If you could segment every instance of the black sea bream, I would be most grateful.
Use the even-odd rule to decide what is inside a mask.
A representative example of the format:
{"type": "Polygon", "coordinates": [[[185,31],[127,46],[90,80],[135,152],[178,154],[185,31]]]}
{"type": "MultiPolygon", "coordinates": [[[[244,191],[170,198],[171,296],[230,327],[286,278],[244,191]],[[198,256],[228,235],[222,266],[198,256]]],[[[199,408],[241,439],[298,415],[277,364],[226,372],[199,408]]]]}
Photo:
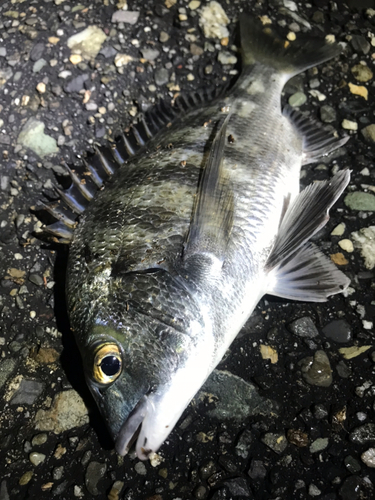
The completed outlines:
{"type": "MultiPolygon", "coordinates": [[[[244,14],[240,19],[243,56],[242,74],[232,89],[225,94],[174,119],[172,125],[157,133],[143,149],[123,163],[82,214],[71,243],[67,279],[67,297],[71,324],[83,359],[87,382],[115,441],[118,454],[125,455],[135,438],[138,458],[145,459],[162,445],[190,401],[219,362],[263,295],[267,293],[295,300],[322,301],[346,288],[350,280],[307,240],[328,221],[328,211],[349,183],[349,171],[340,171],[328,182],[317,182],[299,193],[300,165],[312,162],[345,143],[294,109],[281,110],[280,97],[284,85],[292,76],[338,55],[341,47],[314,40],[302,46],[281,40],[244,14]]],[[[151,114],[142,124],[142,131],[152,137],[157,117],[151,114]]],[[[65,193],[65,198],[77,212],[82,210],[77,199],[65,193]]],[[[108,171],[114,162],[98,152],[102,165],[108,171]]],[[[90,190],[82,185],[78,187],[86,198],[92,198],[90,190]]],[[[103,181],[95,169],[91,169],[94,180],[99,184],[103,181]]],[[[122,146],[131,152],[130,140],[124,136],[122,146]]],[[[133,136],[142,144],[139,129],[134,128],[133,136]]]]}

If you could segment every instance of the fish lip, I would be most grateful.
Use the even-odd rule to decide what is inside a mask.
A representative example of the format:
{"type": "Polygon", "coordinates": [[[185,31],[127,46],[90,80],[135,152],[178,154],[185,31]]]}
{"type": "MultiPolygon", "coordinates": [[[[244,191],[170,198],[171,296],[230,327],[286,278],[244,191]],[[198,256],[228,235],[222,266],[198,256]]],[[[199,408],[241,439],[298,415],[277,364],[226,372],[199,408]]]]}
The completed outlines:
{"type": "Polygon", "coordinates": [[[119,455],[123,456],[127,454],[131,446],[137,437],[141,425],[147,413],[147,408],[148,398],[145,394],[138,402],[125,421],[122,425],[118,433],[115,443],[115,447],[116,451],[119,455]]]}

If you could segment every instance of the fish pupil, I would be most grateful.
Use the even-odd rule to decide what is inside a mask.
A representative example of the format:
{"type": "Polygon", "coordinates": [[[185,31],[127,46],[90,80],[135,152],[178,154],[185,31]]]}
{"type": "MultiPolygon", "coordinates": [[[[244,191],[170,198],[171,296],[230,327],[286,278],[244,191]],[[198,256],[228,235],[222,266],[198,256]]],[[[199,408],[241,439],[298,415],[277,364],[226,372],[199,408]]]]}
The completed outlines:
{"type": "Polygon", "coordinates": [[[112,376],[118,373],[120,369],[120,363],[119,359],[115,356],[108,356],[104,357],[100,364],[101,369],[104,374],[108,376],[112,376]]]}

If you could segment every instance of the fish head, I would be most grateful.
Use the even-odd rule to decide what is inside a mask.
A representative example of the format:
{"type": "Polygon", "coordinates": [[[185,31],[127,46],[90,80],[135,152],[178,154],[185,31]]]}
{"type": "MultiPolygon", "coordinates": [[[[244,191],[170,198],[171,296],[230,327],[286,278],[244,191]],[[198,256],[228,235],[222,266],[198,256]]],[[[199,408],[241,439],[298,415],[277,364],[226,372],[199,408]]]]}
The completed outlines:
{"type": "Polygon", "coordinates": [[[184,410],[211,372],[214,347],[212,334],[208,320],[204,318],[201,307],[188,291],[174,282],[167,284],[163,272],[152,276],[128,276],[113,296],[102,301],[83,345],[79,345],[83,359],[87,383],[115,442],[116,451],[124,456],[136,439],[136,453],[140,459],[146,459],[151,453],[156,452],[172,430],[184,410]],[[143,293],[136,293],[141,281],[143,293]],[[148,282],[156,286],[144,286],[148,282]],[[132,293],[125,293],[131,289],[132,293]]]}

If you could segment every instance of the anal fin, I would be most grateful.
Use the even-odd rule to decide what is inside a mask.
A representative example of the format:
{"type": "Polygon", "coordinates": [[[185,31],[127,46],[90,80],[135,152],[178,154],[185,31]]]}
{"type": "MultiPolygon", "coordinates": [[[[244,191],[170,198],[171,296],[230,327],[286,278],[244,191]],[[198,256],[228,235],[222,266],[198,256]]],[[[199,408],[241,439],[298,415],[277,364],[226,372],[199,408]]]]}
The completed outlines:
{"type": "Polygon", "coordinates": [[[268,282],[267,293],[281,297],[295,300],[321,302],[326,301],[329,296],[344,291],[349,285],[350,279],[346,277],[344,273],[340,271],[330,259],[326,256],[314,245],[310,243],[298,250],[295,254],[275,268],[268,275],[268,282]]]}
{"type": "Polygon", "coordinates": [[[324,226],[329,219],[329,210],[343,192],[350,179],[350,170],[345,170],[337,173],[330,181],[322,181],[312,184],[302,191],[288,208],[282,221],[271,253],[265,267],[265,271],[268,277],[267,293],[283,297],[300,300],[325,301],[328,296],[344,290],[350,282],[343,273],[337,269],[333,263],[311,244],[306,245],[307,241],[320,229],[324,226]]]}

